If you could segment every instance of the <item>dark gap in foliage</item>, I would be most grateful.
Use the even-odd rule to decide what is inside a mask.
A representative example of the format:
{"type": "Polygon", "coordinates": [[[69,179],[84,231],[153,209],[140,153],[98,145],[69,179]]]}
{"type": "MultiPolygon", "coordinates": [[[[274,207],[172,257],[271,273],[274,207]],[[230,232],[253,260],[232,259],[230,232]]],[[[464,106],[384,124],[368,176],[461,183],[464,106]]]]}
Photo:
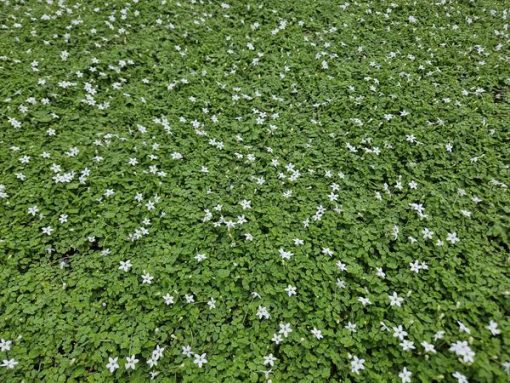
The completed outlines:
{"type": "Polygon", "coordinates": [[[73,247],[71,248],[70,248],[62,254],[62,258],[64,259],[67,259],[79,253],[78,249],[77,249],[73,247]]]}
{"type": "Polygon", "coordinates": [[[510,90],[510,86],[500,82],[492,91],[491,93],[493,98],[493,102],[496,103],[503,103],[505,102],[505,98],[508,94],[510,90]]]}
{"type": "Polygon", "coordinates": [[[337,365],[335,363],[331,362],[330,371],[330,377],[335,377],[337,375],[338,371],[337,365]]]}
{"type": "Polygon", "coordinates": [[[89,242],[90,244],[90,249],[94,251],[102,251],[103,249],[103,248],[99,243],[97,240],[93,242],[89,242]]]}
{"type": "Polygon", "coordinates": [[[508,253],[510,253],[510,245],[503,240],[504,239],[499,236],[489,236],[487,238],[489,242],[498,246],[502,248],[508,253]]]}

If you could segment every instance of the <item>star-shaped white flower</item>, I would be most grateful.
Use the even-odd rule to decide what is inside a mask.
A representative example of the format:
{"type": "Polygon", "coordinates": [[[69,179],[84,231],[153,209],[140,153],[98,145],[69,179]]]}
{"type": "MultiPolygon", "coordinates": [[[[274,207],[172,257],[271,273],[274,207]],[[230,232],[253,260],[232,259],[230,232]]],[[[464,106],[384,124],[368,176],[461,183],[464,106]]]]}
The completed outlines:
{"type": "Polygon", "coordinates": [[[201,367],[208,362],[206,358],[206,353],[204,353],[200,355],[198,354],[194,354],[194,359],[193,363],[197,364],[199,368],[203,368],[201,367]]]}
{"type": "Polygon", "coordinates": [[[460,240],[457,236],[456,232],[451,232],[453,233],[448,233],[447,238],[446,240],[452,244],[453,245],[460,241],[460,240]]]}
{"type": "Polygon", "coordinates": [[[498,324],[493,320],[492,319],[486,327],[491,333],[494,336],[500,335],[501,331],[498,327],[498,324]]]}
{"type": "Polygon", "coordinates": [[[411,341],[404,339],[400,344],[400,345],[404,351],[410,351],[414,349],[415,349],[414,343],[411,341]]]}
{"type": "Polygon", "coordinates": [[[317,329],[317,328],[314,327],[311,331],[312,334],[319,340],[323,338],[322,331],[317,329]]]}
{"type": "Polygon", "coordinates": [[[243,209],[243,210],[250,209],[251,207],[251,201],[247,200],[243,200],[239,202],[239,203],[243,209]]]}
{"type": "Polygon", "coordinates": [[[365,368],[364,366],[365,360],[363,359],[361,359],[356,356],[354,356],[351,362],[351,370],[352,372],[357,374],[365,368]]]}
{"type": "Polygon", "coordinates": [[[465,375],[461,374],[461,373],[457,371],[452,374],[452,375],[456,380],[457,378],[457,383],[469,383],[465,375]]]}
{"type": "Polygon", "coordinates": [[[404,299],[403,298],[398,296],[396,292],[393,292],[393,294],[388,296],[390,300],[390,305],[393,306],[401,307],[402,303],[404,299]]]}
{"type": "Polygon", "coordinates": [[[44,227],[41,229],[43,234],[50,235],[51,235],[54,230],[51,226],[46,226],[48,227],[44,227]]]}
{"type": "Polygon", "coordinates": [[[281,248],[279,250],[279,254],[282,259],[289,260],[294,254],[292,252],[288,252],[281,248]]]}
{"type": "Polygon", "coordinates": [[[0,351],[9,351],[11,349],[12,341],[8,340],[0,339],[0,351]]]}
{"type": "Polygon", "coordinates": [[[407,332],[403,329],[402,325],[397,326],[399,327],[393,327],[393,336],[398,338],[400,340],[405,340],[403,339],[407,336],[407,332]]]}
{"type": "Polygon", "coordinates": [[[271,341],[278,345],[283,341],[283,337],[279,334],[275,333],[272,338],[271,341]]]}
{"type": "Polygon", "coordinates": [[[264,365],[267,366],[267,365],[274,366],[274,362],[278,359],[274,357],[273,354],[268,354],[270,355],[264,356],[264,365]]]}
{"type": "Polygon", "coordinates": [[[258,309],[256,314],[259,319],[265,318],[263,319],[269,319],[270,317],[270,315],[266,307],[262,306],[258,306],[258,309]]]}
{"type": "Polygon", "coordinates": [[[142,284],[151,284],[154,277],[148,273],[146,273],[142,275],[142,284]]]}
{"type": "Polygon", "coordinates": [[[402,371],[398,375],[401,380],[402,383],[410,383],[412,374],[405,366],[402,371]]]}
{"type": "Polygon", "coordinates": [[[424,340],[421,344],[423,347],[425,352],[428,353],[436,353],[436,351],[434,345],[429,343],[425,341],[424,340]]]}
{"type": "Polygon", "coordinates": [[[154,350],[153,350],[152,354],[152,358],[156,359],[154,360],[159,360],[163,355],[163,353],[165,349],[164,347],[160,347],[158,344],[154,350]]]}
{"type": "Polygon", "coordinates": [[[119,368],[118,359],[118,357],[112,358],[113,357],[109,357],[109,362],[106,366],[108,370],[112,373],[117,369],[119,368]]]}
{"type": "Polygon", "coordinates": [[[15,367],[18,363],[19,362],[14,359],[4,359],[2,362],[2,364],[0,366],[5,367],[9,369],[14,369],[15,367]]]}
{"type": "Polygon", "coordinates": [[[174,297],[171,295],[167,293],[167,294],[163,296],[164,301],[166,305],[169,305],[174,303],[174,297]]]}
{"type": "Polygon", "coordinates": [[[294,296],[298,293],[296,292],[297,288],[296,287],[289,285],[288,285],[286,289],[285,287],[285,290],[290,298],[290,296],[294,296]]]}
{"type": "Polygon", "coordinates": [[[280,323],[280,328],[279,333],[286,337],[293,331],[292,330],[290,323],[285,323],[287,324],[280,323]]]}
{"type": "Polygon", "coordinates": [[[128,272],[132,266],[131,261],[129,260],[125,261],[120,261],[120,264],[119,269],[123,271],[128,272]]]}
{"type": "Polygon", "coordinates": [[[137,356],[133,355],[129,357],[126,357],[126,361],[125,366],[126,370],[131,369],[135,370],[134,369],[136,368],[136,364],[140,361],[135,357],[137,356]]]}
{"type": "Polygon", "coordinates": [[[339,270],[340,271],[345,272],[343,271],[347,271],[347,265],[341,262],[342,261],[337,261],[336,265],[339,270]]]}
{"type": "Polygon", "coordinates": [[[363,297],[358,297],[358,301],[361,302],[363,306],[366,306],[371,304],[371,302],[369,298],[363,297]]]}
{"type": "Polygon", "coordinates": [[[191,346],[187,345],[182,347],[182,354],[188,357],[191,357],[193,355],[192,351],[191,346]]]}

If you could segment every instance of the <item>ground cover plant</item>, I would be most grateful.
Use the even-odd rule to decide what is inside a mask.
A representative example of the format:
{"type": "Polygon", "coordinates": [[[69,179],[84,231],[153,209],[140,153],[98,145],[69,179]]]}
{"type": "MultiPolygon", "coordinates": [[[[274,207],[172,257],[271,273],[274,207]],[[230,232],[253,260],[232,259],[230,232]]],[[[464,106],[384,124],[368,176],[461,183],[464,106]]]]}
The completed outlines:
{"type": "Polygon", "coordinates": [[[510,378],[510,221],[509,174],[510,74],[508,2],[491,0],[461,1],[217,1],[193,0],[127,1],[1,0],[0,11],[0,382],[329,382],[508,382],[510,378]]]}

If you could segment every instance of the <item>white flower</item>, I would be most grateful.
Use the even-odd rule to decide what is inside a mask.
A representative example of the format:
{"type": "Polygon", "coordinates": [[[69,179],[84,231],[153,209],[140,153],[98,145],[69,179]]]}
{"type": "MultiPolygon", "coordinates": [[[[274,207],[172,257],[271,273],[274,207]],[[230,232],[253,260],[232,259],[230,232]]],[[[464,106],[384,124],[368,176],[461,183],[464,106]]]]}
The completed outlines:
{"type": "Polygon", "coordinates": [[[152,357],[147,360],[148,367],[149,366],[151,368],[157,365],[157,359],[156,359],[153,357],[152,357]]]}
{"type": "Polygon", "coordinates": [[[37,206],[33,206],[28,209],[28,213],[32,215],[33,216],[35,216],[39,211],[39,210],[37,206]]]}
{"type": "Polygon", "coordinates": [[[366,306],[371,304],[371,302],[369,298],[363,297],[358,297],[358,301],[361,302],[363,306],[366,306]]]}
{"type": "Polygon", "coordinates": [[[243,209],[243,210],[250,209],[251,207],[251,201],[247,200],[243,200],[239,202],[239,203],[243,209]]]}
{"type": "Polygon", "coordinates": [[[404,351],[410,351],[414,349],[415,349],[414,343],[411,341],[404,339],[400,344],[400,345],[404,351]]]}
{"type": "Polygon", "coordinates": [[[407,336],[407,332],[403,329],[402,325],[397,326],[399,327],[393,327],[393,336],[398,338],[400,340],[405,340],[403,339],[407,336]]]}
{"type": "Polygon", "coordinates": [[[42,233],[47,235],[51,235],[54,230],[51,226],[46,226],[48,227],[43,227],[42,229],[42,233]]]}
{"type": "Polygon", "coordinates": [[[424,228],[422,231],[423,239],[431,239],[434,234],[434,232],[427,228],[424,228]]]}
{"type": "Polygon", "coordinates": [[[198,354],[194,354],[195,359],[194,359],[193,363],[197,364],[199,368],[202,368],[203,364],[205,364],[208,362],[206,358],[206,353],[204,353],[200,355],[198,354]]]}
{"type": "Polygon", "coordinates": [[[135,366],[139,361],[140,360],[136,359],[135,355],[130,356],[132,357],[126,357],[126,362],[125,366],[126,370],[131,369],[135,370],[135,366]]]}
{"type": "Polygon", "coordinates": [[[459,372],[457,372],[457,371],[453,373],[452,376],[457,379],[457,383],[469,383],[466,377],[467,376],[465,376],[459,372]]]}
{"type": "Polygon", "coordinates": [[[11,349],[12,341],[8,340],[1,339],[0,342],[0,351],[9,351],[11,349]]]}
{"type": "Polygon", "coordinates": [[[194,258],[199,262],[201,262],[206,259],[207,259],[206,255],[201,253],[197,254],[194,258]]]}
{"type": "Polygon", "coordinates": [[[446,240],[452,244],[455,244],[460,241],[460,240],[455,232],[451,232],[453,233],[448,233],[447,238],[446,240]]]}
{"type": "Polygon", "coordinates": [[[402,383],[410,383],[412,374],[405,366],[402,371],[398,375],[401,380],[402,383]]]}
{"type": "Polygon", "coordinates": [[[142,284],[151,284],[154,277],[148,273],[144,272],[146,273],[142,275],[142,284]]]}
{"type": "Polygon", "coordinates": [[[318,329],[314,327],[311,331],[312,334],[319,340],[323,338],[323,336],[321,330],[318,330],[318,329]]]}
{"type": "Polygon", "coordinates": [[[341,261],[337,261],[336,265],[339,270],[340,271],[345,272],[343,271],[347,271],[347,267],[346,264],[342,263],[341,261]]]}
{"type": "Polygon", "coordinates": [[[290,252],[285,251],[284,249],[280,248],[279,251],[280,257],[283,259],[289,260],[294,254],[290,252]]]}
{"type": "Polygon", "coordinates": [[[191,346],[187,345],[182,347],[182,354],[188,357],[191,357],[192,355],[192,351],[191,346]]]}
{"type": "Polygon", "coordinates": [[[474,358],[475,354],[469,346],[467,341],[457,341],[451,345],[449,350],[453,352],[460,358],[463,363],[469,364],[474,362],[474,358]]]}
{"type": "Polygon", "coordinates": [[[292,241],[294,241],[294,245],[296,246],[300,246],[304,244],[304,240],[297,238],[296,238],[292,241]]]}
{"type": "Polygon", "coordinates": [[[163,296],[164,301],[166,305],[169,305],[174,303],[174,297],[169,294],[165,294],[167,295],[163,296]]]}
{"type": "Polygon", "coordinates": [[[440,339],[444,338],[445,332],[443,331],[437,331],[434,335],[434,340],[436,341],[440,339]]]}
{"type": "Polygon", "coordinates": [[[278,345],[279,344],[283,341],[283,337],[279,334],[275,333],[272,338],[271,341],[278,345]]]}
{"type": "Polygon", "coordinates": [[[396,292],[393,292],[393,294],[388,296],[390,300],[390,305],[393,306],[401,307],[402,303],[404,299],[403,298],[398,296],[396,292]]]}
{"type": "Polygon", "coordinates": [[[253,235],[249,233],[245,233],[245,235],[244,233],[246,241],[252,241],[254,239],[253,235]]]}
{"type": "Polygon", "coordinates": [[[154,349],[152,353],[152,357],[153,359],[158,360],[163,356],[163,353],[165,349],[164,347],[160,347],[158,344],[155,349],[154,349]]]}
{"type": "Polygon", "coordinates": [[[457,322],[459,326],[459,331],[464,332],[468,334],[470,334],[470,332],[471,332],[469,328],[465,326],[462,322],[457,320],[457,322]]]}
{"type": "Polygon", "coordinates": [[[265,366],[270,365],[270,366],[274,366],[274,362],[278,359],[274,357],[273,354],[268,354],[270,355],[264,356],[264,362],[263,362],[265,366]]]}
{"type": "Polygon", "coordinates": [[[428,265],[424,262],[421,262],[417,260],[414,260],[416,261],[410,263],[410,268],[412,272],[418,273],[421,269],[426,270],[428,269],[428,265]]]}
{"type": "Polygon", "coordinates": [[[364,366],[365,360],[363,359],[361,359],[356,356],[354,356],[351,362],[351,371],[354,373],[359,374],[359,372],[365,368],[364,366]]]}
{"type": "Polygon", "coordinates": [[[113,357],[109,357],[109,362],[106,366],[108,370],[112,373],[117,369],[119,368],[118,359],[118,357],[112,358],[113,357]]]}
{"type": "Polygon", "coordinates": [[[9,369],[14,369],[15,367],[18,363],[15,359],[4,359],[2,362],[2,363],[0,366],[5,367],[9,369]]]}
{"type": "Polygon", "coordinates": [[[429,343],[425,341],[424,341],[420,344],[423,346],[426,353],[436,353],[436,351],[434,345],[429,343]]]}
{"type": "Polygon", "coordinates": [[[290,324],[291,323],[285,323],[287,324],[280,323],[280,328],[279,333],[283,335],[285,337],[287,337],[292,331],[290,324]]]}
{"type": "Polygon", "coordinates": [[[262,306],[258,306],[258,309],[256,314],[259,319],[265,318],[263,319],[269,319],[270,317],[270,315],[266,307],[262,306]]]}
{"type": "Polygon", "coordinates": [[[297,291],[296,293],[297,288],[296,287],[289,285],[288,286],[285,290],[290,298],[290,296],[293,296],[297,294],[297,291]]]}
{"type": "Polygon", "coordinates": [[[492,319],[486,327],[491,333],[494,336],[500,335],[501,331],[498,327],[498,324],[494,321],[492,319]]]}
{"type": "Polygon", "coordinates": [[[126,272],[132,267],[131,261],[129,260],[125,261],[120,261],[120,264],[119,269],[126,272]]]}

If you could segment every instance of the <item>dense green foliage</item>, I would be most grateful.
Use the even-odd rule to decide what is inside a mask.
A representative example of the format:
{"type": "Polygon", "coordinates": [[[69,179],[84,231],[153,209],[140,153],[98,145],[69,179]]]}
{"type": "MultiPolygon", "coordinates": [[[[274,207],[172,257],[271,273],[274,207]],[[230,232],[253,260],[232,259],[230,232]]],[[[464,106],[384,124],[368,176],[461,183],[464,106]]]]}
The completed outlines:
{"type": "Polygon", "coordinates": [[[0,9],[0,382],[10,382],[270,382],[508,382],[510,370],[510,199],[508,194],[510,153],[510,12],[503,1],[233,1],[113,1],[1,0],[0,9]]]}

